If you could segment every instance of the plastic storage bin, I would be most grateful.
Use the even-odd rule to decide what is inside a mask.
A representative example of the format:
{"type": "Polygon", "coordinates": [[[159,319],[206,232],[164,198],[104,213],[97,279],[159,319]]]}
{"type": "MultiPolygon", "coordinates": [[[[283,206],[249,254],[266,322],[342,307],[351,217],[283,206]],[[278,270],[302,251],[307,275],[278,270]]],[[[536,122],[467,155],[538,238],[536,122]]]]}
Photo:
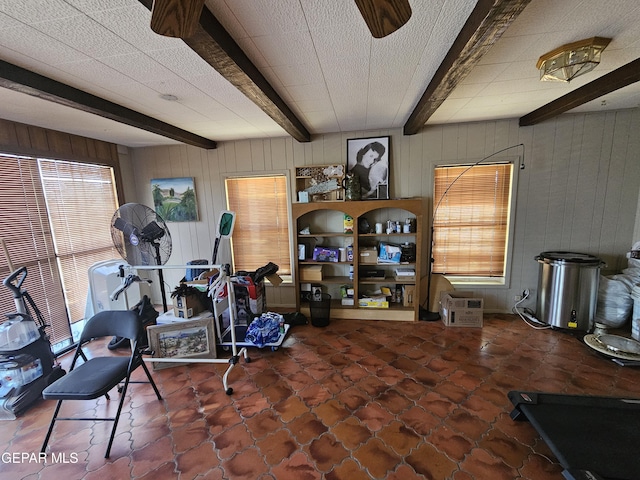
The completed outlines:
{"type": "Polygon", "coordinates": [[[29,317],[17,314],[0,325],[0,352],[9,352],[21,349],[38,339],[40,336],[38,328],[34,321],[29,317]]]}

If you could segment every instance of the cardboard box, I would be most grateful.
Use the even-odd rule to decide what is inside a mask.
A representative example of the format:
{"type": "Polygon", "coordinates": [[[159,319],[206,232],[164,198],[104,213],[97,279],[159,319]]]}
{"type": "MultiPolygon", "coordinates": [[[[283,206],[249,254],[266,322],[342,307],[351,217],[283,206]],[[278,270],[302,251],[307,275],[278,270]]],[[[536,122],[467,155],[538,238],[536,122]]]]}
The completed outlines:
{"type": "MultiPolygon", "coordinates": [[[[181,317],[176,317],[173,310],[168,310],[166,313],[162,313],[157,317],[156,322],[157,325],[163,325],[180,322],[187,320],[187,318],[181,317]]],[[[200,313],[188,318],[188,320],[196,320],[205,318],[209,318],[213,316],[212,312],[208,310],[204,310],[204,311],[200,313]]]]}
{"type": "Polygon", "coordinates": [[[401,259],[401,250],[400,246],[384,242],[380,242],[379,252],[378,259],[378,263],[390,263],[399,264],[401,259]]]}
{"type": "Polygon", "coordinates": [[[415,285],[402,285],[403,296],[402,294],[403,300],[403,306],[408,307],[414,307],[415,289],[415,285]]]}
{"type": "Polygon", "coordinates": [[[339,248],[331,247],[323,247],[319,246],[314,248],[313,253],[313,260],[320,262],[339,262],[339,248]]]}
{"type": "Polygon", "coordinates": [[[359,260],[360,264],[378,264],[378,253],[376,247],[361,247],[359,251],[359,260]]]}
{"type": "Polygon", "coordinates": [[[198,314],[204,310],[203,306],[198,295],[192,294],[194,295],[180,296],[174,297],[173,304],[174,316],[180,318],[190,318],[198,314]]]}
{"type": "Polygon", "coordinates": [[[483,298],[473,298],[471,292],[453,291],[441,292],[441,298],[440,315],[443,321],[446,326],[471,327],[483,327],[483,298]]]}
{"type": "Polygon", "coordinates": [[[300,267],[300,282],[308,282],[323,281],[323,276],[322,265],[311,265],[309,266],[304,266],[300,267]]]}
{"type": "Polygon", "coordinates": [[[358,306],[365,308],[389,308],[389,303],[385,298],[385,300],[373,298],[361,298],[358,302],[358,306]]]}

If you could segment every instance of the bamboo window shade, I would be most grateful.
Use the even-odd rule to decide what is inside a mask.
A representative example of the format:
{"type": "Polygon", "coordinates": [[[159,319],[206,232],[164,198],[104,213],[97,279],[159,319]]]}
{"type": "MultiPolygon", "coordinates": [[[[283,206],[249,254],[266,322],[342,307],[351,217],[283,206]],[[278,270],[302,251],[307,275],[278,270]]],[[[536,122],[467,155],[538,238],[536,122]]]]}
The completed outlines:
{"type": "Polygon", "coordinates": [[[235,227],[231,239],[234,267],[234,271],[254,271],[270,262],[279,266],[278,274],[291,275],[291,261],[289,235],[287,180],[283,174],[273,176],[226,178],[227,207],[236,213],[235,227]]]}
{"type": "Polygon", "coordinates": [[[487,164],[487,165],[436,167],[434,177],[434,199],[433,272],[456,276],[499,277],[504,276],[507,242],[512,172],[513,165],[509,163],[487,164]]]}

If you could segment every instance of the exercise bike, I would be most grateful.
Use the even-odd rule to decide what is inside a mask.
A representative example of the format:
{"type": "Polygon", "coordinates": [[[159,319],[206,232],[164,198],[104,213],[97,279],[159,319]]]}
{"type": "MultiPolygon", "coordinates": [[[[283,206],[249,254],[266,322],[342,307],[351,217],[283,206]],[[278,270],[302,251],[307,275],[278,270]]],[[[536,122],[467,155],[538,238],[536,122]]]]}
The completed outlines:
{"type": "Polygon", "coordinates": [[[43,389],[66,373],[58,363],[52,351],[50,340],[45,330],[47,326],[40,311],[31,297],[22,287],[27,275],[27,267],[22,267],[9,275],[2,283],[12,291],[16,309],[15,313],[6,314],[7,320],[0,325],[0,420],[13,420],[41,397],[43,389]],[[34,311],[35,319],[30,315],[29,306],[34,311]]]}

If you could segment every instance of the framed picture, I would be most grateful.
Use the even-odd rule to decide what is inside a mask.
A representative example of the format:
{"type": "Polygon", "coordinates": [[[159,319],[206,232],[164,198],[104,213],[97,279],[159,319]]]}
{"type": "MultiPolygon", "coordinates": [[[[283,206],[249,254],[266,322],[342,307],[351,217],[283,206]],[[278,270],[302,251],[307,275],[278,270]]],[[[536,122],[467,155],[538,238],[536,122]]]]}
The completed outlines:
{"type": "Polygon", "coordinates": [[[151,185],[153,201],[155,210],[165,221],[175,222],[198,221],[198,214],[196,196],[194,182],[194,178],[190,177],[185,177],[181,178],[160,178],[151,180],[151,185]]]}
{"type": "Polygon", "coordinates": [[[389,199],[389,176],[390,136],[383,137],[375,137],[347,140],[347,172],[357,176],[359,180],[361,188],[361,200],[376,199],[389,199]]]}
{"type": "Polygon", "coordinates": [[[152,362],[154,370],[187,364],[178,360],[183,359],[195,359],[216,358],[216,347],[213,317],[203,318],[203,319],[179,321],[162,325],[152,325],[147,328],[148,341],[154,358],[175,358],[176,362],[152,362]]]}

